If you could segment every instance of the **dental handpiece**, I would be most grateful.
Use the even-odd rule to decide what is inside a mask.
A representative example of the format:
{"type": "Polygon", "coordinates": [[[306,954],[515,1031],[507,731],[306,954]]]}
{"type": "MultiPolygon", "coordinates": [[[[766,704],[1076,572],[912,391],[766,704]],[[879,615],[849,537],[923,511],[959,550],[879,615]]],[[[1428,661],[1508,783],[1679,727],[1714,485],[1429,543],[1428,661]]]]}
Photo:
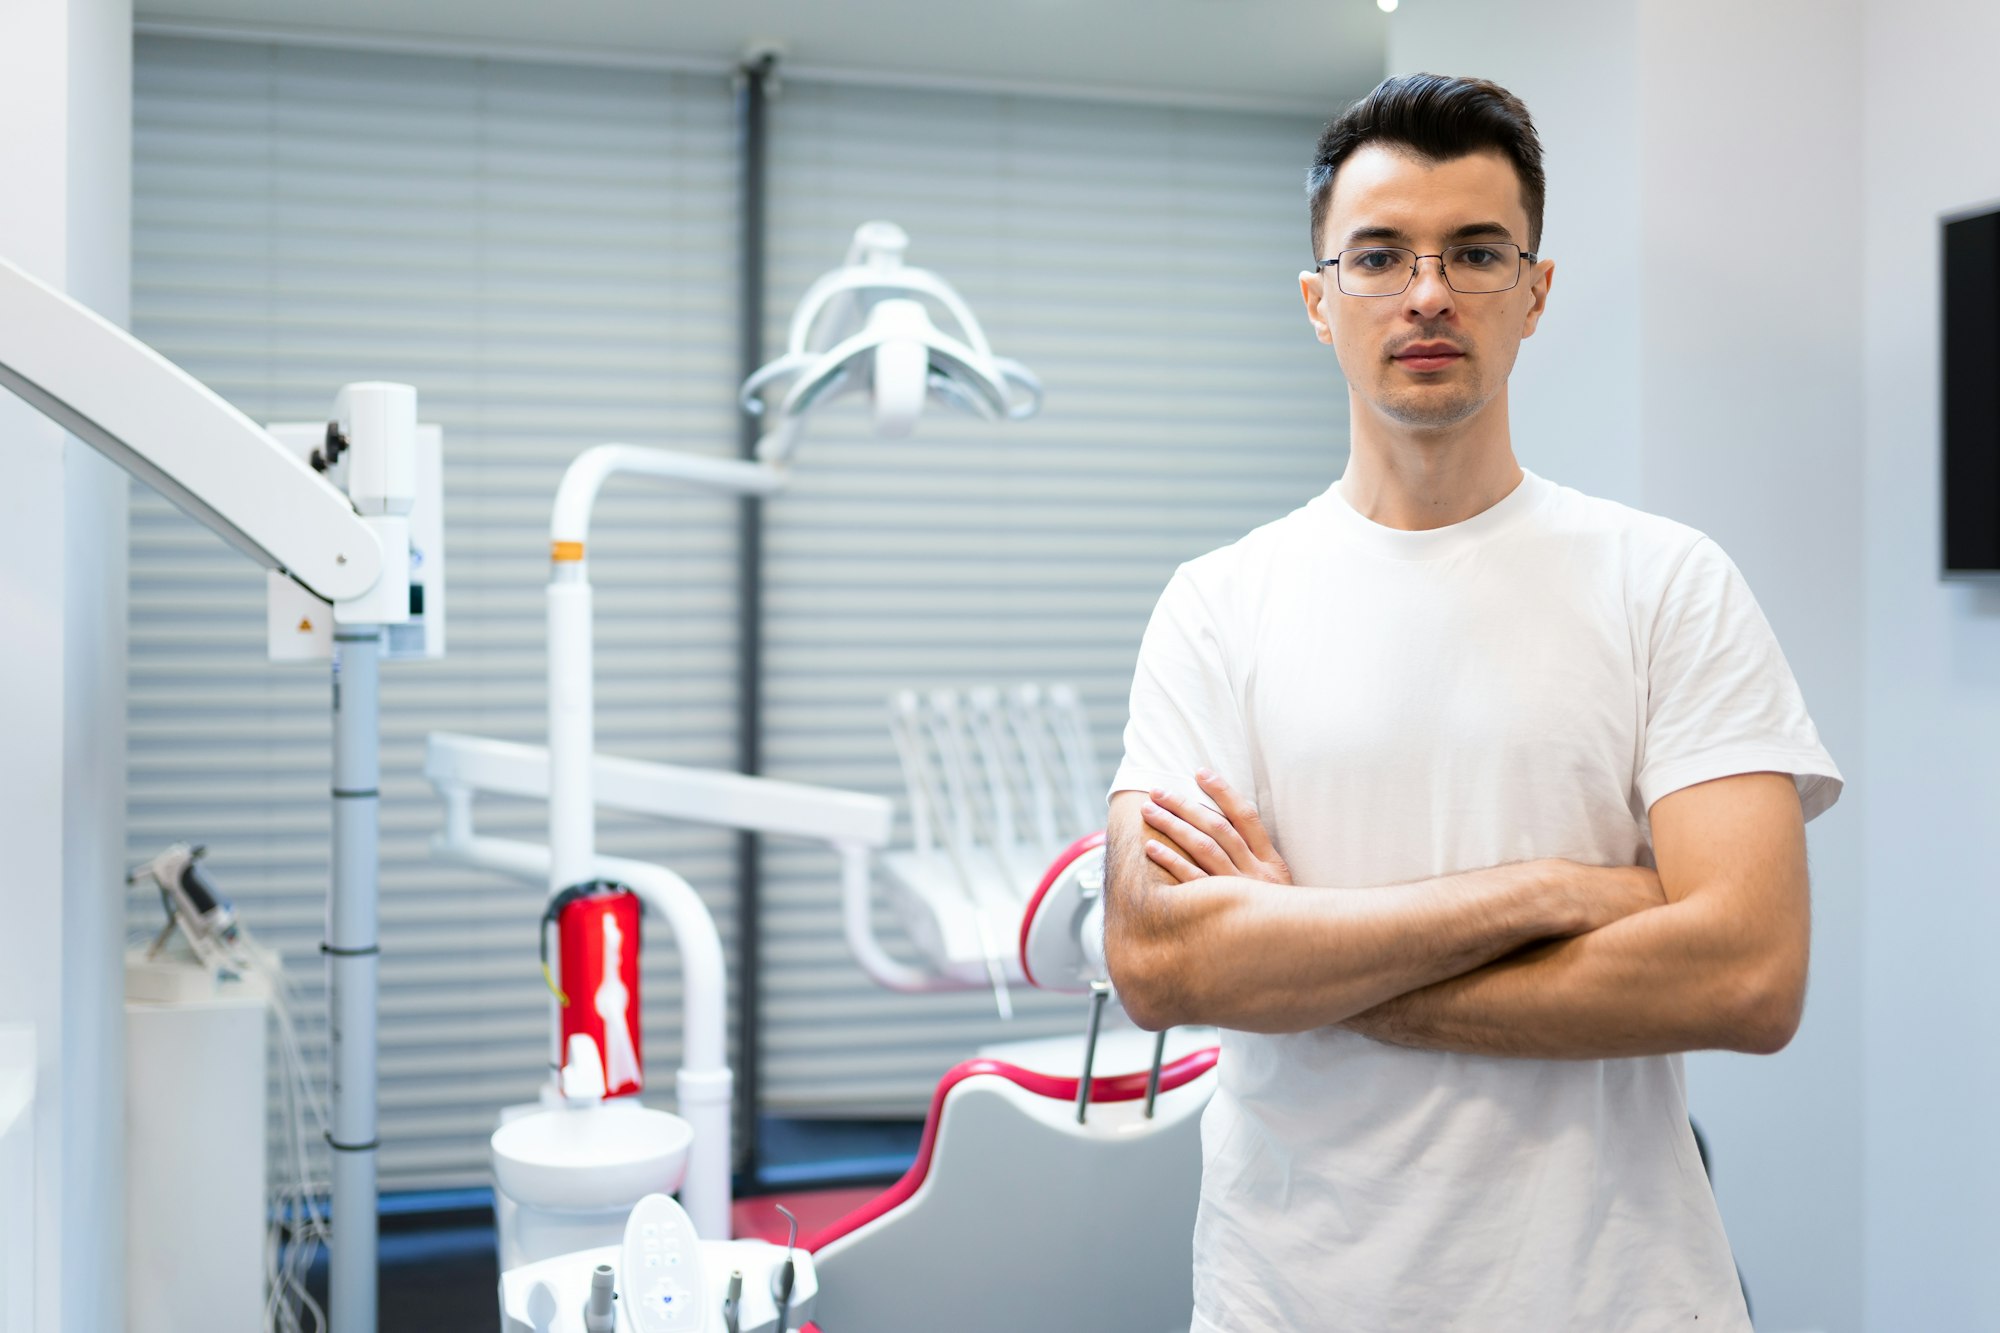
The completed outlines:
{"type": "Polygon", "coordinates": [[[798,1226],[796,1217],[782,1205],[776,1205],[777,1209],[788,1220],[789,1232],[784,1262],[773,1272],[772,1293],[776,1306],[776,1333],[787,1333],[789,1324],[789,1304],[796,1278],[794,1255],[798,1226]]]}
{"type": "Polygon", "coordinates": [[[741,1270],[734,1270],[730,1275],[723,1305],[723,1314],[726,1333],[740,1333],[739,1315],[743,1276],[741,1270]]]}

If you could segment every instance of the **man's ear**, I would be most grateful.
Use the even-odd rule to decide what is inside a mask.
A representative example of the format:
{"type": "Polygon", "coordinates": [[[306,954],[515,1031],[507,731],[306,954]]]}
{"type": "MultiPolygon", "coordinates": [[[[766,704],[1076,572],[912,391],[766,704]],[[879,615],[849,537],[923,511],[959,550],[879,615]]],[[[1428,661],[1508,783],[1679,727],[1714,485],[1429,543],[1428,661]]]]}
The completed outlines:
{"type": "Polygon", "coordinates": [[[1522,334],[1523,339],[1531,337],[1535,331],[1544,310],[1553,279],[1554,265],[1553,260],[1541,260],[1536,265],[1536,275],[1532,283],[1533,301],[1526,314],[1522,334]]]}
{"type": "Polygon", "coordinates": [[[1319,341],[1330,346],[1334,340],[1324,306],[1326,287],[1323,271],[1301,271],[1299,277],[1301,292],[1307,315],[1319,341]]]}

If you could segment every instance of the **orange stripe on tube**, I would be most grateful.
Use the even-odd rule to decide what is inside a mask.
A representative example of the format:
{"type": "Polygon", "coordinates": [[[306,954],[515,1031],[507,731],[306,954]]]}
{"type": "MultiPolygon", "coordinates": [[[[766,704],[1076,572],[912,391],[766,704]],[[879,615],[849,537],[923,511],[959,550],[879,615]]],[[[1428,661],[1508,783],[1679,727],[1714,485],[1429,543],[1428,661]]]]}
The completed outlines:
{"type": "Polygon", "coordinates": [[[552,546],[552,561],[557,563],[580,562],[584,560],[584,543],[580,541],[553,541],[552,546]]]}

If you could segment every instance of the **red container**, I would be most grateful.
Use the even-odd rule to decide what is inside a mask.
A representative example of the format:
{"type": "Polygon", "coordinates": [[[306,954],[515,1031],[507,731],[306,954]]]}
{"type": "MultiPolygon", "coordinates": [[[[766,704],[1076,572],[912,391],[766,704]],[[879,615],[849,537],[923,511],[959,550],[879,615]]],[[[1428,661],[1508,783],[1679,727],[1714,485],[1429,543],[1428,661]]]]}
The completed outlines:
{"type": "Polygon", "coordinates": [[[566,1059],[573,1035],[587,1035],[603,1064],[606,1097],[638,1094],[643,1086],[639,1009],[639,901],[630,890],[609,887],[589,892],[562,906],[557,917],[561,990],[568,999],[561,1012],[562,1051],[566,1059]]]}

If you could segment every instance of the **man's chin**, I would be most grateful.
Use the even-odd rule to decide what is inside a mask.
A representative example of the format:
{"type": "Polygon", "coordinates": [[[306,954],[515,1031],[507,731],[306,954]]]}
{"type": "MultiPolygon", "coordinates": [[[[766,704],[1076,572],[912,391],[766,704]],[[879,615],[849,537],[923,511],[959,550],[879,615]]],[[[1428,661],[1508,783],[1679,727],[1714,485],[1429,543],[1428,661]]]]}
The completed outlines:
{"type": "Polygon", "coordinates": [[[1478,396],[1459,393],[1419,393],[1400,395],[1380,402],[1377,407],[1384,415],[1397,423],[1414,429],[1437,430],[1453,427],[1475,416],[1486,404],[1478,396]]]}

